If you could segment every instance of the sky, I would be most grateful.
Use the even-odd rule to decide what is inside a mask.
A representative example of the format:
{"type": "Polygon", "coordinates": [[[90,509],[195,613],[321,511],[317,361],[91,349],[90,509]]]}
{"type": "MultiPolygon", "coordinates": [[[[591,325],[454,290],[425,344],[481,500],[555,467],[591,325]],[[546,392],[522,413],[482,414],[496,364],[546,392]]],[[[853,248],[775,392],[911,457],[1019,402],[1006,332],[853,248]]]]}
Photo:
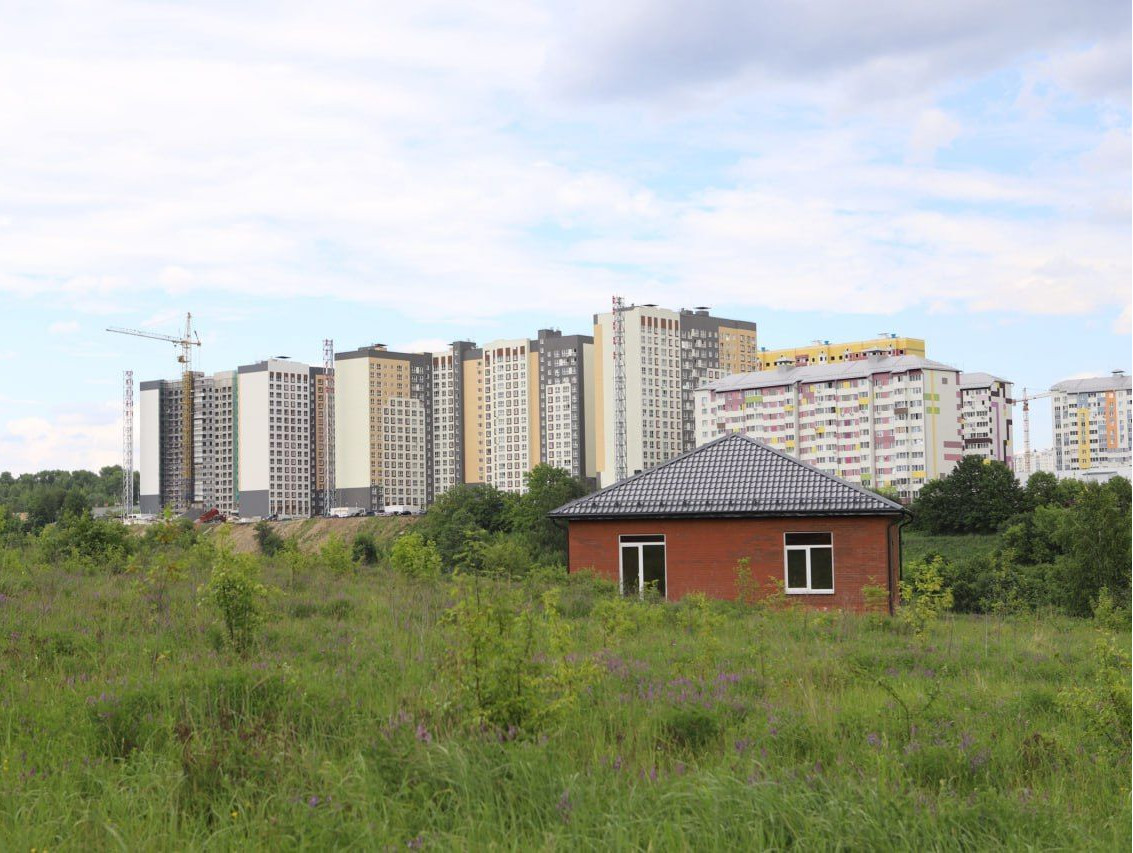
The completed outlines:
{"type": "MultiPolygon", "coordinates": [[[[175,334],[190,311],[203,341],[196,366],[210,373],[280,354],[320,364],[324,337],[340,351],[379,341],[397,349],[434,349],[452,340],[531,336],[541,327],[586,334],[613,294],[675,308],[708,305],[716,315],[757,321],[759,344],[768,348],[870,337],[881,331],[926,338],[928,357],[1041,390],[1062,379],[1131,369],[1130,6],[1127,0],[876,0],[861,5],[835,0],[650,0],[540,2],[131,2],[0,0],[0,471],[98,467],[121,460],[122,371],[132,369],[138,380],[178,376],[172,345],[106,333],[108,325],[175,334]]],[[[1050,445],[1049,406],[1032,407],[1032,445],[1050,445]]]]}

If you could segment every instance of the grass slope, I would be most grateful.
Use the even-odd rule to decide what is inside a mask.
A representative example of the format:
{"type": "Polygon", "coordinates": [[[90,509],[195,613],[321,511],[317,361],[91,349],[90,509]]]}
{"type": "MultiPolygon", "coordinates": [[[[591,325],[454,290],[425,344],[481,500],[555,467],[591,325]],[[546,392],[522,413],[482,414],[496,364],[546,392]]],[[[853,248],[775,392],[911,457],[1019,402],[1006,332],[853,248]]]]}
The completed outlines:
{"type": "Polygon", "coordinates": [[[206,567],[116,576],[85,576],[16,567],[8,560],[0,584],[0,850],[464,849],[984,849],[991,848],[1130,849],[1128,743],[1091,730],[1059,704],[1060,689],[1095,682],[1097,631],[1087,623],[1049,617],[1008,621],[948,617],[918,638],[877,617],[652,604],[617,607],[593,583],[573,580],[561,594],[569,661],[589,665],[592,679],[557,712],[527,729],[475,725],[447,668],[454,642],[442,618],[455,593],[451,583],[413,582],[382,569],[331,578],[316,569],[268,568],[272,613],[254,652],[242,658],[225,649],[211,612],[197,603],[206,567]]]}

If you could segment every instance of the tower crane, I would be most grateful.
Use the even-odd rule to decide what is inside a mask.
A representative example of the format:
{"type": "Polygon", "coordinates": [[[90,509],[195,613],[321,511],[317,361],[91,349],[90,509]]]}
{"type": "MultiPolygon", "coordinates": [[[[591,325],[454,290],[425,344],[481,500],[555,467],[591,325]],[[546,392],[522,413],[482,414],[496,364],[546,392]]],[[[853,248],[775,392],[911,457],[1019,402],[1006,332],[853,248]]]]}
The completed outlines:
{"type": "Polygon", "coordinates": [[[193,386],[192,355],[193,347],[201,347],[201,342],[192,325],[192,313],[186,313],[184,331],[181,336],[172,336],[135,329],[116,327],[108,327],[105,331],[170,342],[180,349],[176,357],[181,367],[181,415],[182,433],[181,464],[176,489],[178,500],[186,510],[193,502],[193,386]]]}
{"type": "Polygon", "coordinates": [[[1017,401],[1022,403],[1024,435],[1024,458],[1028,460],[1028,464],[1031,464],[1030,420],[1029,415],[1029,401],[1051,397],[1053,394],[1052,390],[1029,395],[1025,386],[1021,397],[1017,401]]]}

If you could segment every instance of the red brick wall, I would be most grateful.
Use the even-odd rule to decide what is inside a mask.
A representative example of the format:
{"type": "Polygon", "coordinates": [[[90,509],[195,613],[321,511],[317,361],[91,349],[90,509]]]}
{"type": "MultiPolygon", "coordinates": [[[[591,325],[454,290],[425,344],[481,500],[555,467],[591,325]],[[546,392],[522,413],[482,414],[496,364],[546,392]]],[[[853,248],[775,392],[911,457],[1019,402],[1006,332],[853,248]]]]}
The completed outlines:
{"type": "Polygon", "coordinates": [[[626,534],[665,534],[667,598],[674,601],[693,591],[702,591],[711,596],[731,599],[737,596],[735,568],[739,558],[748,557],[760,590],[773,590],[770,580],[784,580],[784,532],[831,532],[833,536],[834,594],[791,595],[791,600],[804,601],[818,608],[863,609],[862,586],[870,583],[896,589],[899,532],[894,519],[883,517],[847,517],[843,518],[820,518],[644,520],[601,521],[574,520],[569,523],[569,560],[571,572],[588,569],[617,582],[619,574],[619,536],[626,534]]]}

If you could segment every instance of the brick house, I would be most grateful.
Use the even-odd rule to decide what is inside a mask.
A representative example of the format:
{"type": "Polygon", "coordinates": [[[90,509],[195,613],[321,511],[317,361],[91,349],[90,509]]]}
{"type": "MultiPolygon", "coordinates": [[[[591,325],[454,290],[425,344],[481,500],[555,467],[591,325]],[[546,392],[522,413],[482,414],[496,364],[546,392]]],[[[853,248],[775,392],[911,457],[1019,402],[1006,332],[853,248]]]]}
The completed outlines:
{"type": "Polygon", "coordinates": [[[890,611],[896,604],[900,563],[900,524],[907,514],[902,506],[859,486],[820,471],[741,433],[724,436],[663,464],[556,509],[549,516],[568,522],[569,571],[591,570],[620,584],[625,594],[638,594],[648,584],[672,601],[697,590],[718,598],[737,597],[736,568],[738,561],[747,557],[758,589],[770,592],[780,582],[786,594],[815,607],[860,610],[864,607],[862,587],[868,584],[888,588],[890,611]]]}

